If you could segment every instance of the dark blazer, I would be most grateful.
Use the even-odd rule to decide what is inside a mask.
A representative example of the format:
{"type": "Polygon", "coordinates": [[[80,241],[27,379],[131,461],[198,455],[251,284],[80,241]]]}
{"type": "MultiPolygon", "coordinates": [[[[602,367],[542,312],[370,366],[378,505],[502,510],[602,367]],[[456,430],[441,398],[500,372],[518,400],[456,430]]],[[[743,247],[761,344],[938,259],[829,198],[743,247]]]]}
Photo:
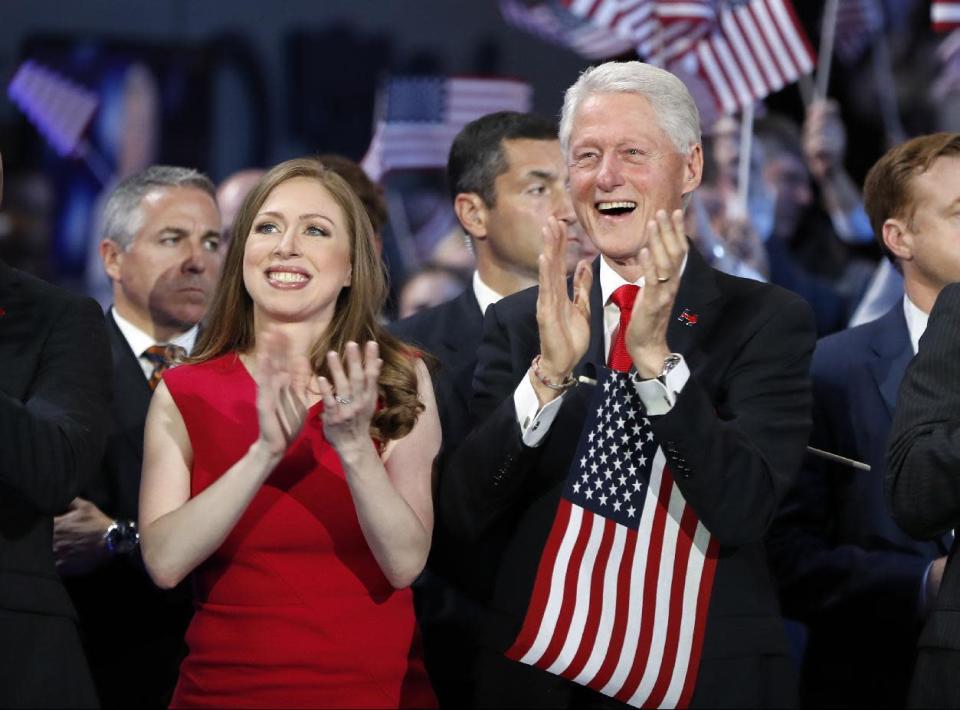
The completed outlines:
{"type": "Polygon", "coordinates": [[[65,510],[99,462],[105,438],[110,376],[109,347],[99,306],[91,299],[78,297],[0,263],[0,706],[89,706],[97,704],[76,628],[74,610],[56,572],[52,549],[52,517],[65,510]]]}
{"type": "Polygon", "coordinates": [[[472,286],[468,286],[458,297],[390,325],[389,330],[396,337],[422,348],[437,358],[439,366],[433,374],[433,381],[443,435],[443,450],[441,458],[465,435],[469,425],[468,410],[472,392],[471,383],[482,332],[483,316],[472,286]]]}
{"type": "MultiPolygon", "coordinates": [[[[809,363],[815,339],[810,309],[800,298],[777,287],[726,275],[709,268],[700,255],[691,249],[668,330],[669,347],[683,354],[692,373],[670,413],[650,419],[684,496],[720,546],[698,678],[692,702],[695,706],[780,706],[796,702],[796,690],[773,582],[768,571],[763,538],[783,495],[800,464],[810,425],[809,363]],[[684,308],[698,317],[696,325],[687,327],[679,316],[684,308]]],[[[504,534],[485,641],[489,654],[482,663],[478,702],[482,705],[546,704],[555,707],[612,703],[562,679],[505,659],[502,654],[516,638],[527,608],[537,567],[582,428],[592,387],[582,386],[568,392],[541,447],[523,446],[511,396],[539,349],[535,288],[507,298],[487,310],[474,383],[474,414],[478,423],[447,465],[440,489],[440,506],[448,525],[465,539],[498,541],[504,534]]],[[[591,343],[573,374],[595,377],[604,365],[602,317],[598,258],[591,297],[591,343]]]]}
{"type": "Polygon", "coordinates": [[[869,473],[808,455],[797,481],[788,494],[768,537],[771,562],[779,582],[784,613],[807,624],[809,632],[800,690],[806,705],[903,707],[906,699],[921,622],[921,586],[928,564],[948,551],[944,539],[923,542],[912,539],[893,520],[883,490],[887,444],[900,383],[913,353],[902,304],[899,300],[884,316],[872,322],[824,338],[817,344],[811,372],[814,396],[812,446],[869,464],[869,473]]]}
{"type": "MultiPolygon", "coordinates": [[[[891,433],[886,484],[894,518],[908,533],[919,539],[932,539],[956,529],[960,524],[960,442],[957,435],[960,424],[960,284],[952,284],[943,289],[933,309],[917,355],[908,368],[902,384],[891,433]]],[[[957,562],[957,545],[954,541],[946,567],[938,597],[921,633],[914,676],[911,686],[909,704],[915,707],[960,707],[960,566],[957,562]]]]}
{"type": "MultiPolygon", "coordinates": [[[[180,662],[187,653],[184,637],[193,610],[187,583],[172,591],[159,590],[149,578],[137,551],[108,561],[91,573],[65,578],[64,582],[78,612],[83,641],[101,703],[105,707],[167,707],[176,681],[180,662]]],[[[137,520],[145,421],[152,392],[138,360],[118,327],[111,311],[105,316],[112,357],[114,397],[110,412],[110,428],[102,464],[81,493],[111,518],[137,520]]]]}
{"type": "MultiPolygon", "coordinates": [[[[435,516],[433,541],[427,567],[414,586],[417,613],[423,636],[425,662],[441,707],[460,708],[470,704],[474,691],[474,670],[477,638],[482,622],[482,612],[479,605],[489,594],[489,579],[475,573],[488,565],[483,562],[487,547],[474,546],[467,552],[453,540],[438,509],[435,516]]],[[[442,473],[444,461],[467,433],[469,425],[468,409],[472,393],[471,383],[482,331],[483,315],[471,285],[456,298],[393,324],[389,330],[396,336],[432,354],[438,361],[432,377],[442,430],[442,449],[435,469],[442,473]]]]}

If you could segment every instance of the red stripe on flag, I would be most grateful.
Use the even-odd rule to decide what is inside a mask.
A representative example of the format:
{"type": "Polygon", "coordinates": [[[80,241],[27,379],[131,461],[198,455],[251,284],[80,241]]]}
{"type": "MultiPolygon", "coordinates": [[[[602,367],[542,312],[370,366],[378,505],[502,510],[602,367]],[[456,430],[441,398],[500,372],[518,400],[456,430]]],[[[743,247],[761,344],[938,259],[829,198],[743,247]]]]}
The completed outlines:
{"type": "MultiPolygon", "coordinates": [[[[568,634],[571,621],[576,603],[578,578],[581,572],[585,550],[587,546],[593,526],[602,524],[597,515],[585,511],[583,516],[584,520],[580,526],[577,539],[571,552],[564,582],[561,608],[549,643],[544,653],[534,665],[545,669],[552,665],[562,649],[568,634]]],[[[549,577],[545,580],[549,583],[549,577]]]]}
{"type": "Polygon", "coordinates": [[[650,656],[654,626],[658,580],[664,541],[664,532],[670,497],[674,483],[664,467],[660,488],[657,494],[657,504],[650,534],[650,539],[643,584],[642,605],[643,614],[637,648],[630,671],[621,688],[614,697],[622,702],[627,702],[634,694],[640,682],[650,656]]]}
{"type": "Polygon", "coordinates": [[[610,553],[613,543],[616,524],[612,519],[604,519],[604,531],[596,558],[591,583],[589,603],[589,611],[578,650],[568,667],[561,673],[565,678],[571,679],[577,676],[589,658],[595,642],[604,602],[603,596],[604,580],[610,553]]]}
{"type": "Polygon", "coordinates": [[[571,503],[562,498],[559,503],[556,517],[543,551],[535,580],[534,587],[523,626],[514,643],[506,653],[508,658],[519,660],[528,652],[536,638],[549,596],[551,577],[557,554],[570,518],[571,503]]]}
{"type": "Polygon", "coordinates": [[[623,649],[629,613],[629,602],[631,575],[638,539],[637,531],[630,530],[627,534],[623,553],[617,578],[617,597],[614,624],[610,639],[608,650],[603,662],[594,677],[588,684],[591,688],[599,690],[606,685],[615,670],[623,649]]]}
{"type": "Polygon", "coordinates": [[[716,568],[719,544],[711,536],[705,556],[697,604],[697,618],[694,627],[694,638],[692,643],[690,660],[686,680],[678,702],[678,707],[683,708],[689,707],[696,684],[706,627],[706,621],[716,568]]]}
{"type": "MultiPolygon", "coordinates": [[[[687,504],[681,517],[676,548],[674,552],[674,566],[669,607],[669,618],[663,658],[658,678],[649,696],[643,704],[647,707],[659,707],[673,677],[683,613],[683,601],[687,570],[692,544],[698,521],[692,508],[687,504]]],[[[698,599],[703,592],[702,576],[698,599]]],[[[689,667],[682,672],[689,672],[689,667]]]]}
{"type": "Polygon", "coordinates": [[[755,53],[762,56],[762,68],[769,84],[775,91],[781,88],[787,83],[779,67],[775,55],[775,51],[770,43],[770,39],[759,24],[759,20],[751,6],[745,6],[744,11],[734,12],[734,16],[744,32],[751,37],[751,45],[755,53]]]}

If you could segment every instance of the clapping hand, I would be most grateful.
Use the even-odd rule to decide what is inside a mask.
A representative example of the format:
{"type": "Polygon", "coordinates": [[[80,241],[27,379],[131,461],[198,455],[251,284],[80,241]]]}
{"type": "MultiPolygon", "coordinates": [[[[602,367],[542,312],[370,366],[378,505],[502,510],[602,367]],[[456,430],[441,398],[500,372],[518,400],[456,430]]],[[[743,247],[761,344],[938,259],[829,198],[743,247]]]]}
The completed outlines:
{"type": "Polygon", "coordinates": [[[289,354],[288,338],[279,331],[267,330],[258,336],[256,361],[257,407],[260,431],[259,438],[270,452],[282,454],[298,435],[303,425],[310,403],[311,390],[316,390],[318,383],[306,356],[289,354]]]}
{"type": "Polygon", "coordinates": [[[346,371],[337,354],[332,351],[327,354],[327,361],[333,383],[322,376],[319,380],[319,391],[324,401],[323,422],[325,436],[343,459],[367,449],[371,446],[370,425],[379,395],[379,378],[382,366],[377,343],[369,340],[365,346],[362,359],[359,345],[354,342],[347,343],[345,354],[346,371]]]}
{"type": "Polygon", "coordinates": [[[644,286],[637,296],[625,338],[625,343],[640,377],[644,379],[652,379],[660,373],[665,359],[670,353],[666,338],[667,329],[679,286],[682,266],[688,250],[688,242],[684,232],[683,213],[678,209],[668,216],[666,210],[657,210],[656,218],[647,224],[647,241],[639,255],[644,277],[644,286]]]}
{"type": "MultiPolygon", "coordinates": [[[[590,309],[589,294],[594,279],[589,261],[581,260],[577,265],[574,277],[572,300],[567,292],[565,258],[568,226],[551,216],[544,230],[544,249],[539,258],[539,289],[537,305],[537,316],[541,348],[540,371],[543,377],[552,382],[559,382],[569,375],[587,351],[590,335],[590,309]]],[[[534,377],[534,386],[542,404],[556,396],[556,392],[540,386],[534,377]]]]}

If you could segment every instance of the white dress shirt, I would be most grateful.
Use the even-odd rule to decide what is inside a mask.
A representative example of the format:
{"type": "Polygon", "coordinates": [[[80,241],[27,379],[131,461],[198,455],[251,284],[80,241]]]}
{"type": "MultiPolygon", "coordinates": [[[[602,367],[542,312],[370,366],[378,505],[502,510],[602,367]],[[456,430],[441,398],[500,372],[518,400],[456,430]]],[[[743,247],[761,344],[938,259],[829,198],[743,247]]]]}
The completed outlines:
{"type": "Polygon", "coordinates": [[[920,338],[925,331],[929,318],[929,314],[923,311],[912,302],[906,294],[903,295],[903,309],[914,355],[918,352],[920,338]]]}

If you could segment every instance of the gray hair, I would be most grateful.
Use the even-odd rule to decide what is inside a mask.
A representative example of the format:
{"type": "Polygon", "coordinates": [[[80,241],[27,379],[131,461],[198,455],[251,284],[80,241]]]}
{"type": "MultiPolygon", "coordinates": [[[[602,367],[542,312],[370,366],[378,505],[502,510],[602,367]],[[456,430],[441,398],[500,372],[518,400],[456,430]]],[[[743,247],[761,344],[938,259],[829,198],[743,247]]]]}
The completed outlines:
{"type": "Polygon", "coordinates": [[[155,165],[122,180],[111,193],[104,207],[100,223],[100,234],[103,239],[113,240],[122,248],[127,248],[142,225],[143,221],[141,203],[144,196],[155,189],[180,187],[198,189],[208,194],[215,201],[215,186],[207,176],[194,169],[172,166],[155,165]]]}
{"type": "Polygon", "coordinates": [[[641,95],[649,100],[662,130],[667,134],[679,153],[686,155],[695,144],[701,143],[701,133],[699,112],[693,99],[683,82],[673,74],[663,69],[637,61],[624,62],[608,62],[585,70],[574,84],[566,91],[560,121],[559,134],[562,150],[568,158],[574,116],[582,101],[595,94],[606,93],[633,93],[641,95]]]}

